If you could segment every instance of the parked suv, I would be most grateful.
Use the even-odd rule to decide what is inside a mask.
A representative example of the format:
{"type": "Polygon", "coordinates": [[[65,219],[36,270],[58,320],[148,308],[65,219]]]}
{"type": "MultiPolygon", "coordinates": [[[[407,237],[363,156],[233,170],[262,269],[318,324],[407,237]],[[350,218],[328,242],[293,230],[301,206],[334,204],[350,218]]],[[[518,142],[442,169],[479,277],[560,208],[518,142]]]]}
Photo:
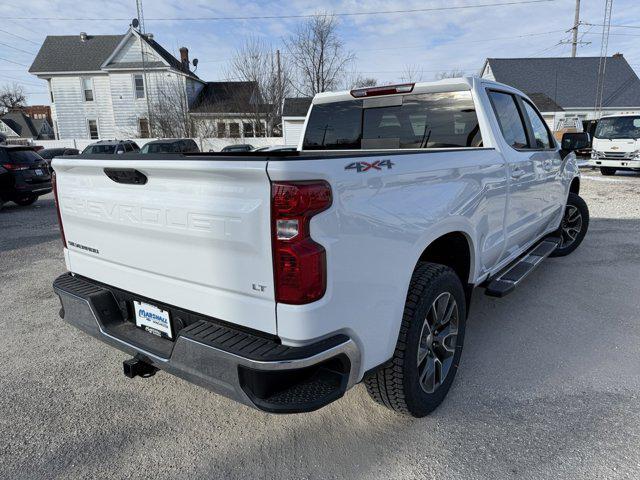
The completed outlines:
{"type": "Polygon", "coordinates": [[[21,206],[25,206],[33,204],[39,196],[52,192],[51,179],[46,161],[39,156],[31,147],[15,146],[0,146],[0,210],[7,201],[12,201],[21,206]]]}
{"type": "Polygon", "coordinates": [[[461,360],[467,314],[475,287],[499,298],[515,290],[546,257],[568,255],[579,246],[588,229],[589,210],[579,195],[580,177],[574,152],[586,138],[568,136],[560,149],[538,109],[525,94],[508,86],[477,77],[320,93],[313,99],[298,152],[231,154],[137,156],[125,162],[109,159],[82,163],[81,159],[59,157],[53,160],[67,272],[54,281],[54,289],[61,299],[63,320],[132,356],[124,364],[125,375],[148,377],[159,368],[263,411],[285,413],[313,411],[339,398],[361,380],[375,401],[405,415],[424,416],[438,406],[451,386],[461,360]]]}
{"type": "Polygon", "coordinates": [[[165,153],[185,153],[198,152],[200,151],[196,143],[193,139],[187,138],[179,139],[161,139],[152,141],[147,143],[141,148],[140,153],[144,154],[165,153]]]}
{"type": "Polygon", "coordinates": [[[138,152],[140,149],[138,145],[133,141],[129,140],[118,141],[120,140],[101,140],[89,145],[83,150],[82,154],[121,154],[131,152],[138,152]]]}
{"type": "Polygon", "coordinates": [[[47,163],[49,166],[51,163],[51,161],[54,157],[59,156],[77,155],[80,153],[78,149],[72,148],[61,148],[52,148],[44,149],[37,152],[47,163]]]}

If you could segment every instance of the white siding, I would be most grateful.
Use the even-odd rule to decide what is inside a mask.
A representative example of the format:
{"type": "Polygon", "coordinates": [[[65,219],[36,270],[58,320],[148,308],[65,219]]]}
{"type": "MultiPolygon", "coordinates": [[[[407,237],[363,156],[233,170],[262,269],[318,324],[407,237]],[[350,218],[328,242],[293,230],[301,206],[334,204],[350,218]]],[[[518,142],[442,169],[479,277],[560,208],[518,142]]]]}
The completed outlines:
{"type": "Polygon", "coordinates": [[[80,76],[61,76],[51,78],[51,84],[54,95],[54,105],[52,109],[53,118],[57,121],[59,137],[63,139],[72,138],[89,138],[87,119],[94,119],[98,120],[99,133],[102,138],[108,138],[113,136],[114,125],[111,104],[111,95],[108,77],[105,73],[100,75],[87,75],[93,82],[94,101],[85,102],[80,76]]]}
{"type": "Polygon", "coordinates": [[[305,118],[283,118],[283,137],[285,145],[296,145],[299,143],[302,133],[305,118]]]}
{"type": "MultiPolygon", "coordinates": [[[[123,62],[141,62],[142,58],[141,43],[138,37],[132,36],[114,58],[108,65],[111,65],[123,62]]],[[[145,62],[163,61],[152,48],[145,44],[144,48],[145,56],[145,62]]]]}

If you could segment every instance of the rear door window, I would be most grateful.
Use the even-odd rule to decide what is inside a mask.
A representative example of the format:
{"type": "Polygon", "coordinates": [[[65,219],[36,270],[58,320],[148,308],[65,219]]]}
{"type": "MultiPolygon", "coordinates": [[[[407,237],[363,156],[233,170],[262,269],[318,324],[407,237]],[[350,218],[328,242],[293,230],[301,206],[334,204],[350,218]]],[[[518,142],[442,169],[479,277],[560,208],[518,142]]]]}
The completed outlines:
{"type": "Polygon", "coordinates": [[[303,144],[305,150],[338,149],[408,149],[474,147],[483,146],[474,104],[469,91],[454,92],[430,93],[402,96],[401,104],[367,108],[366,100],[356,100],[316,105],[312,108],[303,144]]]}
{"type": "Polygon", "coordinates": [[[527,148],[528,144],[522,117],[517,106],[515,97],[507,93],[495,91],[490,91],[489,96],[502,133],[504,138],[509,145],[514,148],[519,149],[527,148]]]}
{"type": "Polygon", "coordinates": [[[531,148],[538,149],[547,149],[551,148],[555,145],[552,139],[551,133],[545,122],[533,106],[526,100],[522,98],[522,103],[524,106],[525,111],[530,121],[535,144],[531,148]]]}

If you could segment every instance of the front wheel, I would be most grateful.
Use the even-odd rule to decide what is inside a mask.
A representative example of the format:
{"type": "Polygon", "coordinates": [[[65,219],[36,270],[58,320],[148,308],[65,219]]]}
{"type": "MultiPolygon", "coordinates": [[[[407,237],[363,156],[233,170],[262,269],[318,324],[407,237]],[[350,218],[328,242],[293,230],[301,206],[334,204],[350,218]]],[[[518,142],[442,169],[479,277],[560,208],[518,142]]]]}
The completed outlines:
{"type": "Polygon", "coordinates": [[[377,402],[395,411],[416,417],[422,417],[433,411],[444,399],[454,379],[460,359],[465,331],[466,311],[465,295],[461,281],[452,269],[443,265],[431,263],[420,263],[415,270],[410,284],[395,352],[391,361],[366,377],[365,382],[369,395],[377,402]]]}
{"type": "Polygon", "coordinates": [[[24,197],[14,200],[15,203],[20,206],[27,206],[31,205],[37,201],[38,197],[37,195],[30,195],[25,197],[24,197]]]}
{"type": "Polygon", "coordinates": [[[586,202],[578,195],[574,193],[569,193],[567,204],[564,212],[559,231],[560,243],[551,255],[553,257],[566,256],[575,250],[582,242],[587,232],[589,224],[589,211],[586,202]]]}
{"type": "Polygon", "coordinates": [[[602,175],[607,176],[611,176],[616,174],[617,169],[612,167],[600,167],[600,171],[602,175]]]}

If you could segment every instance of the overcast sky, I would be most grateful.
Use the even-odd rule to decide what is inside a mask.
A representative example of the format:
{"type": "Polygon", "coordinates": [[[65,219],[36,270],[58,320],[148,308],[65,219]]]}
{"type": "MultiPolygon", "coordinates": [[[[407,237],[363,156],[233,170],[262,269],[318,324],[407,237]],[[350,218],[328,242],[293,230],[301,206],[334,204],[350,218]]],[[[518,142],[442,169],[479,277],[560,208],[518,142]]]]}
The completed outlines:
{"type": "MultiPolygon", "coordinates": [[[[241,1],[195,0],[143,0],[146,31],[154,34],[157,41],[177,56],[179,46],[190,48],[190,57],[201,60],[196,74],[205,80],[221,80],[228,76],[228,59],[248,35],[259,35],[275,47],[283,50],[282,39],[304,19],[281,17],[316,13],[320,4],[326,12],[351,13],[417,9],[435,9],[421,12],[338,16],[340,35],[347,48],[358,56],[351,69],[384,83],[396,82],[409,65],[423,70],[424,80],[431,80],[438,72],[456,69],[477,75],[486,57],[570,56],[570,44],[558,44],[571,38],[567,31],[573,24],[575,0],[558,0],[510,5],[434,10],[442,8],[521,2],[525,0],[389,0],[383,2],[344,0],[241,1]],[[268,16],[273,18],[243,20],[214,20],[209,17],[233,17],[268,16]]],[[[25,87],[30,104],[48,103],[44,82],[26,72],[46,35],[77,35],[82,31],[92,34],[120,34],[126,32],[131,18],[136,16],[135,0],[100,1],[96,0],[23,0],[19,2],[3,2],[0,24],[0,85],[16,81],[25,87]]],[[[637,0],[614,0],[612,25],[631,25],[639,28],[611,27],[608,55],[621,51],[636,71],[640,71],[640,11],[637,0]]],[[[579,46],[579,56],[598,56],[600,51],[602,26],[581,26],[581,39],[592,44],[579,46]]],[[[582,0],[581,21],[602,25],[605,0],[582,0]]]]}

